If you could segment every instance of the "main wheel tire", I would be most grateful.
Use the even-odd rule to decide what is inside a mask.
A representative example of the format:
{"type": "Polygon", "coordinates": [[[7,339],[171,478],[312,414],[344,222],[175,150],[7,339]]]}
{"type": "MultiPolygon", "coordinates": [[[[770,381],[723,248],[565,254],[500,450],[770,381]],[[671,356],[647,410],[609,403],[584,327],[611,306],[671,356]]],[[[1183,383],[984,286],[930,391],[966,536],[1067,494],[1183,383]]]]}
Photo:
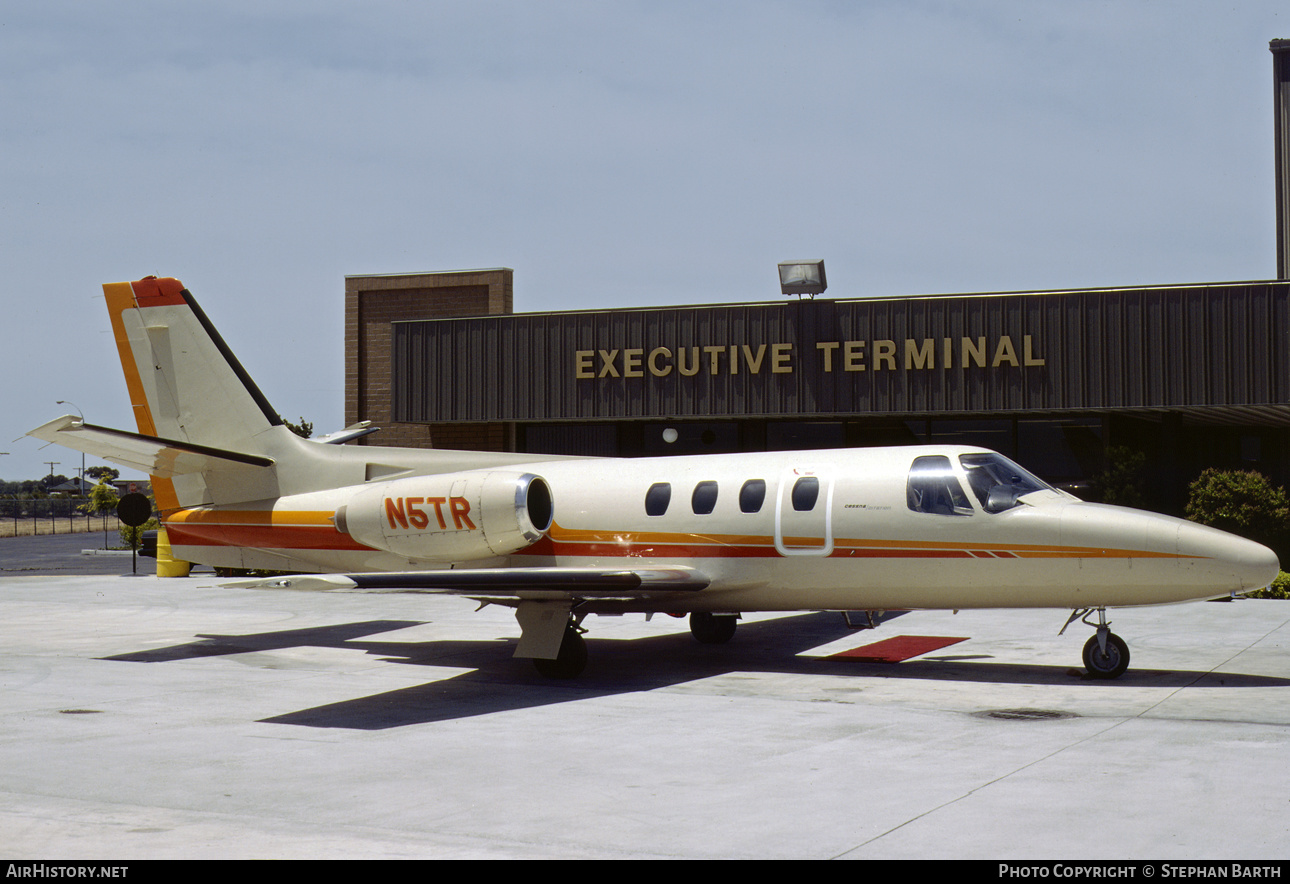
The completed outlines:
{"type": "Polygon", "coordinates": [[[690,615],[689,622],[691,632],[695,639],[702,643],[709,644],[722,644],[728,642],[735,633],[737,625],[737,617],[733,615],[717,615],[707,612],[695,612],[690,615]]]}
{"type": "Polygon", "coordinates": [[[570,625],[565,632],[557,658],[553,659],[534,658],[533,662],[539,673],[545,677],[555,679],[572,679],[580,675],[585,669],[588,657],[585,641],[580,633],[570,625]]]}
{"type": "Polygon", "coordinates": [[[1116,679],[1125,672],[1129,664],[1130,656],[1127,644],[1115,634],[1107,633],[1106,650],[1103,654],[1096,635],[1090,638],[1083,650],[1083,659],[1085,667],[1091,677],[1102,679],[1116,679]]]}

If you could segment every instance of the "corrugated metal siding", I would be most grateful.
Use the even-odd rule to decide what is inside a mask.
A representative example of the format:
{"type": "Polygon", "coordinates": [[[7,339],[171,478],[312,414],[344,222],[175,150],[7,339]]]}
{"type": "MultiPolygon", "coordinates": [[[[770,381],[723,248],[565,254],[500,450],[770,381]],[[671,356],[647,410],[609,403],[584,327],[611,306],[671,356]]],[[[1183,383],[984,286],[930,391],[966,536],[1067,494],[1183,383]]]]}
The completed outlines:
{"type": "Polygon", "coordinates": [[[1287,364],[1287,283],[1255,283],[1190,287],[848,301],[795,301],[723,306],[501,316],[394,323],[392,407],[395,420],[438,422],[588,420],[665,417],[922,414],[1286,405],[1290,400],[1290,368],[1287,364]],[[1002,338],[1008,336],[1019,361],[1027,334],[1043,366],[989,365],[1002,338]],[[616,351],[615,369],[624,372],[623,350],[639,349],[643,377],[600,377],[604,363],[598,351],[616,351]],[[932,338],[935,369],[905,368],[906,340],[918,347],[932,338]],[[842,371],[845,341],[865,341],[864,371],[842,371]],[[792,373],[772,374],[772,344],[792,344],[792,373]],[[672,369],[665,377],[653,377],[647,366],[654,347],[668,347],[672,369]],[[986,367],[963,363],[963,337],[985,342],[986,367]],[[875,364],[875,341],[895,341],[895,369],[875,364]],[[593,378],[577,378],[576,352],[592,351],[593,378]],[[690,377],[680,373],[681,348],[688,366],[697,347],[701,369],[690,377]],[[829,373],[817,342],[836,342],[829,373]],[[754,356],[764,344],[759,373],[750,372],[744,344],[754,356]],[[712,354],[702,348],[720,345],[718,373],[710,372],[712,354]],[[730,346],[740,347],[737,369],[731,371],[730,346]],[[945,365],[945,338],[951,340],[952,362],[945,365]]]}

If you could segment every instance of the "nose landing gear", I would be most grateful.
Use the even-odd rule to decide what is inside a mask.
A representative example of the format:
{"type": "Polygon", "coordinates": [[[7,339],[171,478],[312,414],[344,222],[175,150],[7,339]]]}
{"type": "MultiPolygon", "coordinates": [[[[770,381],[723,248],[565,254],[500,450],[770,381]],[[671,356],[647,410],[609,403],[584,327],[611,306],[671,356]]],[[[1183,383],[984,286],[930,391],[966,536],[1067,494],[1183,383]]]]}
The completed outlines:
{"type": "Polygon", "coordinates": [[[1099,617],[1095,634],[1086,643],[1083,649],[1083,663],[1090,677],[1101,679],[1116,679],[1127,670],[1130,658],[1128,646],[1120,637],[1109,631],[1109,624],[1106,620],[1105,607],[1075,609],[1060,631],[1059,636],[1078,616],[1085,625],[1094,626],[1088,619],[1095,609],[1099,617]]]}

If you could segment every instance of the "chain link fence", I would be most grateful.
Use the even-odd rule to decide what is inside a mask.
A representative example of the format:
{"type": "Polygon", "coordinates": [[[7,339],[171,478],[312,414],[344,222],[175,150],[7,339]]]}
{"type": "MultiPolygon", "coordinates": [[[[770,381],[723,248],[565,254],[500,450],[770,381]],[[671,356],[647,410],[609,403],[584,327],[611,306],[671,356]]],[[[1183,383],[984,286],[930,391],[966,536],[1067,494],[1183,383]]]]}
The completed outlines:
{"type": "Polygon", "coordinates": [[[78,510],[87,502],[82,498],[50,498],[46,499],[0,499],[0,539],[5,537],[116,531],[122,526],[114,511],[100,514],[86,514],[78,510]]]}

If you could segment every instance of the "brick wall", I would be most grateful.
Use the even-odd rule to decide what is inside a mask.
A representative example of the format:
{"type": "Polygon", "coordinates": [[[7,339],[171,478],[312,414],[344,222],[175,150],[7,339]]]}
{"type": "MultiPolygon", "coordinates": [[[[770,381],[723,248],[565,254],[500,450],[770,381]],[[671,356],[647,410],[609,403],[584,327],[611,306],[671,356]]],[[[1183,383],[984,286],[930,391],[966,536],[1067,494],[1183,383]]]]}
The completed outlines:
{"type": "Polygon", "coordinates": [[[352,276],[346,278],[345,311],[346,376],[345,381],[345,424],[369,419],[383,431],[359,441],[384,446],[486,450],[509,450],[514,432],[504,424],[456,424],[432,425],[391,422],[391,321],[429,319],[511,313],[513,309],[512,269],[500,269],[400,275],[352,276]]]}

